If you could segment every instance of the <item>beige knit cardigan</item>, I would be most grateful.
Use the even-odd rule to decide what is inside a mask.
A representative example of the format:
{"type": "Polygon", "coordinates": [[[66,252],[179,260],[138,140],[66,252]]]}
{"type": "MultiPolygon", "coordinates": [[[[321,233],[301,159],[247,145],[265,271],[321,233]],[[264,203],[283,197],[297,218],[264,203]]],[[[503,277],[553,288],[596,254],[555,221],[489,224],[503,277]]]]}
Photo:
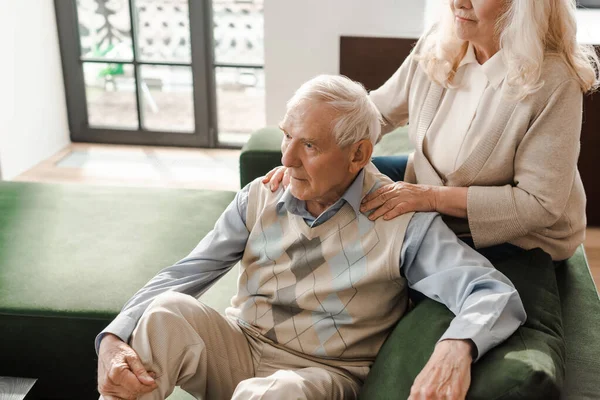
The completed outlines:
{"type": "Polygon", "coordinates": [[[448,224],[458,234],[470,234],[477,248],[508,242],[526,249],[540,247],[556,260],[567,259],[584,240],[586,221],[585,212],[586,198],[577,166],[582,118],[582,91],[563,60],[558,55],[547,55],[543,65],[541,78],[544,83],[541,89],[521,101],[510,100],[511,88],[505,79],[500,89],[505,96],[498,109],[477,111],[495,113],[491,123],[472,128],[485,130],[485,134],[468,158],[457,170],[446,176],[438,174],[423,152],[423,140],[434,117],[445,89],[428,78],[422,66],[413,56],[421,50],[421,39],[411,54],[392,77],[382,87],[369,94],[387,122],[385,133],[408,122],[411,136],[416,138],[415,150],[409,159],[405,180],[412,183],[461,187],[468,187],[467,220],[447,217],[448,224]]]}

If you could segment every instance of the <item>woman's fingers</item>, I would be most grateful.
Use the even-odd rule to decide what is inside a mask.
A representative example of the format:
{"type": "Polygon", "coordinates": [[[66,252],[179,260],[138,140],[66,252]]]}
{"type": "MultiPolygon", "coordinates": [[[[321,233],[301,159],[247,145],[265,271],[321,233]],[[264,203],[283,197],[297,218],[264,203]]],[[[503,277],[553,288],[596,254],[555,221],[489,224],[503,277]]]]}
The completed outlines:
{"type": "Polygon", "coordinates": [[[389,213],[397,213],[398,216],[406,203],[400,198],[395,197],[388,200],[370,214],[368,218],[373,221],[389,213]],[[395,209],[398,208],[398,210],[395,209]]]}
{"type": "Polygon", "coordinates": [[[266,174],[262,181],[262,183],[266,183],[265,184],[270,182],[273,176],[281,167],[275,167],[266,174]]]}
{"type": "Polygon", "coordinates": [[[389,211],[385,212],[383,215],[384,220],[389,220],[404,214],[411,211],[409,209],[409,204],[406,202],[401,202],[395,205],[395,207],[389,211]]]}
{"type": "Polygon", "coordinates": [[[283,177],[282,184],[285,190],[288,186],[289,186],[291,178],[290,177],[289,169],[286,168],[285,172],[283,177]]]}
{"type": "Polygon", "coordinates": [[[395,184],[389,184],[380,188],[373,192],[368,195],[362,200],[360,208],[361,212],[366,212],[374,209],[380,206],[390,199],[392,195],[392,191],[396,188],[395,184]]]}
{"type": "MultiPolygon", "coordinates": [[[[262,181],[263,184],[269,184],[270,189],[274,192],[279,188],[279,186],[284,178],[284,174],[287,172],[287,168],[283,166],[280,166],[273,169],[266,174],[262,181]]],[[[284,187],[288,186],[284,181],[284,187]]],[[[289,177],[288,182],[289,184],[289,177]]]]}
{"type": "Polygon", "coordinates": [[[281,182],[287,169],[284,167],[280,167],[275,173],[271,179],[270,186],[271,191],[273,192],[277,190],[278,189],[281,182]]]}
{"type": "Polygon", "coordinates": [[[384,186],[365,198],[362,203],[360,211],[364,213],[373,210],[369,217],[370,220],[375,220],[383,216],[387,220],[409,212],[423,211],[424,212],[436,210],[435,201],[432,201],[433,197],[431,187],[426,185],[418,185],[400,182],[384,186]]]}

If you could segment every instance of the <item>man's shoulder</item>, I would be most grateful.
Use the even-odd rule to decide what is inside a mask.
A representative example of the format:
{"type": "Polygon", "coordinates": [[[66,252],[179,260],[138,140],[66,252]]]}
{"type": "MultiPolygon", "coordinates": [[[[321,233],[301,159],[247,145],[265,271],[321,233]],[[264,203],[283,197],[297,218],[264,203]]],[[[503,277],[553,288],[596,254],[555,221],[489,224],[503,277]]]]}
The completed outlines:
{"type": "Polygon", "coordinates": [[[271,191],[270,185],[263,183],[264,176],[255,179],[244,188],[248,193],[247,198],[248,208],[252,207],[256,210],[262,210],[270,204],[277,204],[283,195],[285,190],[281,184],[275,192],[271,191]]]}

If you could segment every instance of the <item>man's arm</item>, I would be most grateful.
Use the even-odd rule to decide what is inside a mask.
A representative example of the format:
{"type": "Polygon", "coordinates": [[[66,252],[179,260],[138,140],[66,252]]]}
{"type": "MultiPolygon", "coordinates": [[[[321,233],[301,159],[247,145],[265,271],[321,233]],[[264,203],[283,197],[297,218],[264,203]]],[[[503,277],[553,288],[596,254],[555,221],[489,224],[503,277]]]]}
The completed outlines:
{"type": "Polygon", "coordinates": [[[526,314],[518,293],[508,278],[493,267],[488,260],[463,242],[452,232],[437,213],[415,213],[410,222],[403,247],[401,269],[411,288],[429,297],[446,305],[456,316],[440,340],[453,339],[472,340],[477,348],[477,360],[490,349],[506,339],[526,320],[526,314]]]}
{"type": "Polygon", "coordinates": [[[471,363],[478,359],[490,349],[508,338],[527,318],[519,295],[510,280],[492,266],[488,260],[457,238],[437,213],[415,213],[409,224],[402,250],[401,270],[411,288],[420,292],[430,298],[446,305],[456,316],[438,342],[428,362],[413,384],[410,399],[464,399],[469,388],[471,363]]]}
{"type": "Polygon", "coordinates": [[[108,333],[114,334],[124,342],[128,341],[138,321],[148,306],[157,295],[167,291],[176,291],[197,297],[204,293],[220,278],[228,272],[242,257],[249,233],[245,225],[248,193],[249,185],[240,191],[217,221],[212,231],[208,233],[188,256],[175,264],[162,270],[141,289],[127,302],[118,316],[97,336],[95,346],[98,353],[101,339],[108,333]]]}

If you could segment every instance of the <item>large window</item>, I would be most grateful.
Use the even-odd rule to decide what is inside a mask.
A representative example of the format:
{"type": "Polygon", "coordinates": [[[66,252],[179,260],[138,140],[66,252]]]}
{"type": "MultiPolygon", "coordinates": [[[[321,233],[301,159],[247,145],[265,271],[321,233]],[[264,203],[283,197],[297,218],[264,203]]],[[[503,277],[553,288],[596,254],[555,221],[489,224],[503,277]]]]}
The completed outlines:
{"type": "Polygon", "coordinates": [[[221,145],[241,145],[252,131],[264,125],[263,22],[263,1],[183,0],[55,0],[72,137],[74,141],[214,147],[221,145]]]}
{"type": "Polygon", "coordinates": [[[214,38],[214,61],[217,90],[217,104],[220,140],[226,142],[244,143],[251,132],[265,126],[265,96],[264,55],[263,0],[246,1],[222,0],[213,0],[214,38]]]}

